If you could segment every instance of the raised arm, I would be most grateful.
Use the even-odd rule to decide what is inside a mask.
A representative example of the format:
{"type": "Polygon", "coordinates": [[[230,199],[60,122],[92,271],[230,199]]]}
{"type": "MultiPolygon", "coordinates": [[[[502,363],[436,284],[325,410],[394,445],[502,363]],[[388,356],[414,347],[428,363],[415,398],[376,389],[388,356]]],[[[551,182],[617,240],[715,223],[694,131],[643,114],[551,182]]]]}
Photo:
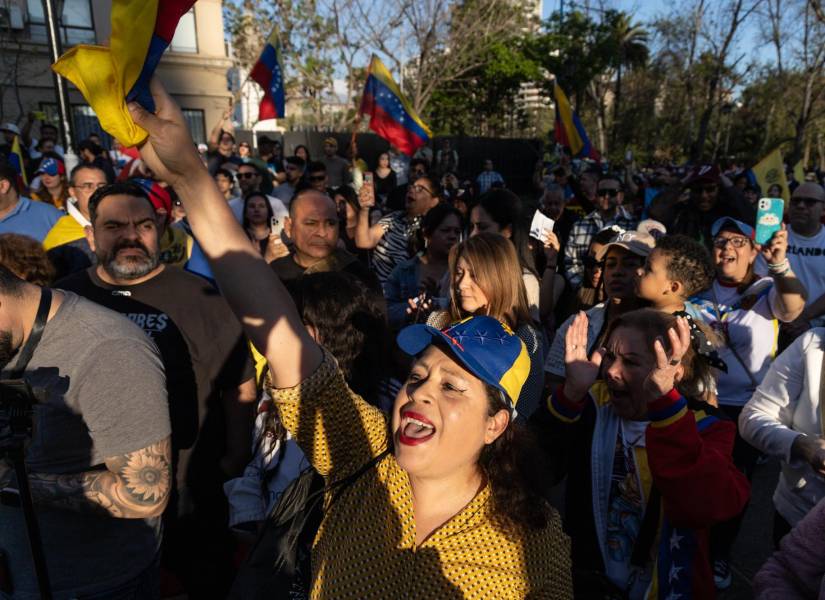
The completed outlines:
{"type": "Polygon", "coordinates": [[[376,247],[386,231],[381,223],[370,225],[370,214],[375,205],[374,188],[364,184],[359,191],[359,203],[360,207],[358,213],[355,234],[355,240],[356,246],[360,249],[372,249],[376,247]]]}
{"type": "Polygon", "coordinates": [[[231,113],[231,107],[229,107],[224,110],[220,119],[211,130],[208,141],[208,146],[211,151],[217,150],[222,132],[224,131],[224,123],[228,120],[231,113]]]}
{"type": "Polygon", "coordinates": [[[777,319],[783,322],[790,322],[800,316],[804,310],[807,297],[807,291],[802,283],[793,272],[786,257],[787,245],[787,231],[782,224],[782,229],[775,232],[769,241],[761,248],[761,252],[768,266],[769,272],[774,281],[776,293],[776,298],[772,308],[777,319]]]}
{"type": "Polygon", "coordinates": [[[157,176],[171,185],[181,198],[194,234],[210,263],[214,277],[233,311],[241,322],[249,338],[268,360],[273,386],[280,388],[295,386],[316,370],[323,358],[320,348],[307,332],[287,291],[242,230],[198,155],[179,108],[155,77],[150,84],[158,113],[153,115],[135,103],[129,105],[133,120],[150,134],[140,150],[142,158],[157,176]]]}

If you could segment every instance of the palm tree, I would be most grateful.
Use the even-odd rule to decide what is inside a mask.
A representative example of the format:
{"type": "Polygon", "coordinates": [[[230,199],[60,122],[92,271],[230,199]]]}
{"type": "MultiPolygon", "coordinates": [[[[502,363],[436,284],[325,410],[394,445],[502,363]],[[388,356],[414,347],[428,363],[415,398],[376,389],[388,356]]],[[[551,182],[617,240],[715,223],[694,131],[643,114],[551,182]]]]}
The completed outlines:
{"type": "Polygon", "coordinates": [[[616,79],[614,103],[614,113],[611,146],[615,148],[616,136],[621,113],[622,75],[623,66],[631,69],[646,66],[650,53],[647,45],[649,38],[648,33],[641,25],[631,23],[629,14],[619,11],[612,11],[608,16],[609,21],[608,25],[612,31],[612,35],[616,50],[614,61],[616,72],[616,79]]]}

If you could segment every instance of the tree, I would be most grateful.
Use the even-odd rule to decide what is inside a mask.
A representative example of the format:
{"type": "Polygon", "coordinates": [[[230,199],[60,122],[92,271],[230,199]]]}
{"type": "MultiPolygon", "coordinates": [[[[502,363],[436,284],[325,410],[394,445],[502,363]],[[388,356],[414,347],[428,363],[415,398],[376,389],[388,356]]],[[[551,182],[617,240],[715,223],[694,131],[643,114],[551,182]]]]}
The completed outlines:
{"type": "MultiPolygon", "coordinates": [[[[616,70],[616,77],[614,97],[614,124],[620,123],[621,115],[622,83],[622,71],[623,67],[633,68],[645,66],[649,58],[648,39],[648,33],[641,25],[631,23],[629,16],[625,13],[616,11],[611,16],[611,20],[608,24],[612,31],[612,35],[618,50],[614,65],[616,70]]],[[[611,145],[615,146],[617,127],[614,125],[611,145]]]]}

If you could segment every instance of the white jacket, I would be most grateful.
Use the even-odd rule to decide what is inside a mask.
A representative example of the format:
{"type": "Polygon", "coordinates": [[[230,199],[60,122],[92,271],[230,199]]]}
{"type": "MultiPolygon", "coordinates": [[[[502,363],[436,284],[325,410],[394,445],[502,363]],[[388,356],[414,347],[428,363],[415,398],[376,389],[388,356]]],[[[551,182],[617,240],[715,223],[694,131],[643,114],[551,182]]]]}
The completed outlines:
{"type": "Polygon", "coordinates": [[[782,460],[782,470],[773,500],[777,511],[792,525],[796,525],[825,495],[825,481],[806,462],[791,458],[791,448],[796,437],[803,434],[816,437],[823,436],[819,394],[825,336],[825,328],[816,328],[805,333],[775,359],[765,377],[739,416],[739,426],[742,437],[758,449],[782,460]]]}

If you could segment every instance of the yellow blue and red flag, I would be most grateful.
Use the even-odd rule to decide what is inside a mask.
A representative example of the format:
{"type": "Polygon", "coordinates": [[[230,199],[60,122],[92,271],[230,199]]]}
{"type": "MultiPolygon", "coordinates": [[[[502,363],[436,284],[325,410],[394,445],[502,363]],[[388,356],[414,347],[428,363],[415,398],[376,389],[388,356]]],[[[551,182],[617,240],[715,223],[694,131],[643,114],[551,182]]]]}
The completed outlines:
{"type": "Polygon", "coordinates": [[[566,95],[557,82],[554,82],[554,95],[556,107],[555,126],[555,141],[561,145],[570,148],[573,157],[588,158],[599,161],[600,156],[597,150],[593,148],[578,115],[572,108],[566,95]]]}
{"type": "Polygon", "coordinates": [[[370,116],[370,128],[405,154],[412,156],[416,149],[427,144],[432,136],[431,131],[423,122],[397,86],[388,70],[378,57],[373,55],[370,65],[359,112],[370,116]]]}
{"type": "Polygon", "coordinates": [[[23,158],[23,154],[21,148],[19,140],[19,136],[15,135],[11,147],[10,155],[7,157],[7,161],[12,168],[17,172],[18,182],[18,188],[21,192],[28,185],[23,158]]]}
{"type": "Polygon", "coordinates": [[[52,67],[54,71],[74,83],[97,115],[103,129],[115,137],[126,147],[136,146],[146,138],[147,133],[133,122],[126,106],[127,101],[136,101],[148,110],[154,111],[155,107],[149,89],[149,82],[165,50],[171,41],[180,18],[194,5],[195,0],[112,0],[111,15],[112,30],[109,47],[88,45],[79,45],[66,52],[52,67]]]}
{"type": "Polygon", "coordinates": [[[258,120],[281,118],[285,118],[285,93],[283,79],[284,72],[281,59],[280,46],[277,30],[273,30],[265,45],[260,57],[250,72],[250,78],[259,84],[264,89],[264,95],[259,106],[258,120]]]}

